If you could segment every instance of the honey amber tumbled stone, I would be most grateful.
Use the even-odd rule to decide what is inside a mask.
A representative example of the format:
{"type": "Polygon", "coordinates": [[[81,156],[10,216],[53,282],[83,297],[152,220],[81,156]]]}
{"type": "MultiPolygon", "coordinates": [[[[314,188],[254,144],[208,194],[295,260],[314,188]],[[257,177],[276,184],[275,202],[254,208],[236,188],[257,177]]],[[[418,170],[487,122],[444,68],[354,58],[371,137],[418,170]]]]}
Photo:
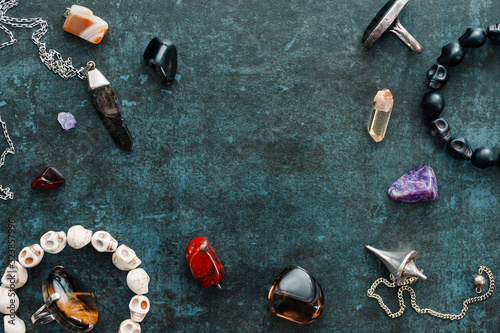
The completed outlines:
{"type": "Polygon", "coordinates": [[[317,319],[322,312],[324,301],[321,286],[303,268],[296,266],[290,266],[281,273],[275,281],[268,293],[268,303],[271,311],[278,316],[297,323],[302,324],[310,323],[317,319]]]}
{"type": "Polygon", "coordinates": [[[189,242],[185,251],[186,259],[193,276],[198,284],[202,287],[209,287],[218,284],[224,277],[225,273],[222,265],[212,246],[206,237],[197,237],[189,242]]]}
{"type": "Polygon", "coordinates": [[[93,293],[89,292],[77,278],[66,269],[58,265],[52,270],[44,284],[43,289],[44,298],[46,302],[51,295],[59,294],[60,298],[52,303],[48,308],[49,312],[53,315],[55,320],[65,328],[73,332],[85,332],[91,330],[97,322],[98,318],[98,312],[93,293]]]}

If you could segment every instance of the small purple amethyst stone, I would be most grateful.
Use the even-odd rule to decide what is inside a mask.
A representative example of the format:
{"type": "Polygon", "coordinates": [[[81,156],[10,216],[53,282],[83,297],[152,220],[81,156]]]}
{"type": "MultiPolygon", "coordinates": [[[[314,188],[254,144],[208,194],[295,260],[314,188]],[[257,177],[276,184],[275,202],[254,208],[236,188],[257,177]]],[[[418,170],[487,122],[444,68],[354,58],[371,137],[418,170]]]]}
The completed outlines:
{"type": "Polygon", "coordinates": [[[61,125],[63,129],[67,130],[71,129],[75,127],[77,123],[75,117],[69,112],[62,112],[58,114],[58,120],[61,125]]]}
{"type": "Polygon", "coordinates": [[[392,184],[388,191],[389,196],[396,201],[409,203],[431,201],[438,199],[438,191],[436,175],[431,167],[426,165],[420,165],[405,174],[392,184]]]}

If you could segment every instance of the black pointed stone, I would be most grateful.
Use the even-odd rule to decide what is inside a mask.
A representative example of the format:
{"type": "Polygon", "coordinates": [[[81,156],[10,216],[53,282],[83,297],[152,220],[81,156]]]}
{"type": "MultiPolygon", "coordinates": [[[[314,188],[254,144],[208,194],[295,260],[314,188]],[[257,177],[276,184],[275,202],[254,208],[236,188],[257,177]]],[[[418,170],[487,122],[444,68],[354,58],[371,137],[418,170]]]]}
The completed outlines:
{"type": "Polygon", "coordinates": [[[453,42],[448,44],[442,48],[441,56],[436,60],[444,66],[455,66],[461,63],[465,57],[465,53],[461,45],[457,42],[453,42]]]}
{"type": "Polygon", "coordinates": [[[487,38],[485,30],[482,28],[468,28],[464,34],[459,38],[459,41],[462,46],[466,48],[477,48],[485,44],[487,38]]]}

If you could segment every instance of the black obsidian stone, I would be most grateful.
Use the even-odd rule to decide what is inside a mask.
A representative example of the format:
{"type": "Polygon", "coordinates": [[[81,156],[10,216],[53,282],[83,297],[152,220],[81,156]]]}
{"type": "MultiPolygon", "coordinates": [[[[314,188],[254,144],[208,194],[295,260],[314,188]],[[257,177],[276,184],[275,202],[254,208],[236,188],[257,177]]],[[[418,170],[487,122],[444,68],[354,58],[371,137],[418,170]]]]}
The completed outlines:
{"type": "Polygon", "coordinates": [[[174,80],[177,70],[177,50],[174,44],[169,40],[156,37],[151,40],[146,49],[143,57],[148,69],[152,75],[161,81],[163,81],[169,84],[174,80]]]}
{"type": "Polygon", "coordinates": [[[461,63],[465,57],[465,53],[461,45],[457,42],[453,42],[448,44],[442,48],[441,56],[436,60],[444,66],[455,66],[461,63]]]}
{"type": "Polygon", "coordinates": [[[97,322],[98,318],[98,312],[93,293],[91,293],[75,275],[61,266],[57,266],[52,270],[44,284],[43,289],[44,298],[46,303],[52,295],[59,294],[60,298],[49,306],[48,309],[58,323],[71,332],[85,332],[91,330],[97,322]]]}
{"type": "Polygon", "coordinates": [[[421,107],[422,105],[424,115],[429,119],[438,118],[442,112],[445,106],[445,102],[444,98],[440,93],[434,92],[428,92],[422,97],[421,107]]]}
{"type": "Polygon", "coordinates": [[[487,38],[485,30],[482,28],[468,28],[464,34],[459,38],[459,43],[465,48],[476,48],[480,47],[485,44],[487,38]]]}
{"type": "Polygon", "coordinates": [[[491,25],[487,28],[486,33],[488,37],[496,41],[500,42],[500,23],[498,23],[494,25],[491,25]]]}
{"type": "Polygon", "coordinates": [[[499,155],[491,150],[492,149],[484,147],[480,147],[476,149],[475,149],[472,155],[471,161],[473,165],[477,167],[482,169],[493,166],[497,165],[499,162],[499,155]]]}

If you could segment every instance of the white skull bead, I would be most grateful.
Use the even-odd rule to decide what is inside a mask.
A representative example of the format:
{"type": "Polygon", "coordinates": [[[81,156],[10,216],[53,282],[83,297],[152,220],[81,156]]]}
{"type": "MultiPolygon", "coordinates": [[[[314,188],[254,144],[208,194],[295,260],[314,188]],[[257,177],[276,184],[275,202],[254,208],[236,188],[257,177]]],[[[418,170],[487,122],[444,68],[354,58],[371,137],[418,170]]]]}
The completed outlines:
{"type": "Polygon", "coordinates": [[[7,315],[5,316],[4,317],[4,329],[5,333],[25,333],[26,331],[26,327],[24,321],[22,320],[18,317],[14,315],[7,315]]]}
{"type": "Polygon", "coordinates": [[[23,266],[17,261],[12,261],[8,267],[7,267],[1,280],[3,287],[10,289],[16,289],[20,288],[24,286],[28,279],[28,274],[27,269],[23,266]]]}
{"type": "Polygon", "coordinates": [[[128,320],[123,321],[120,326],[119,331],[118,333],[141,333],[141,328],[139,324],[130,319],[126,319],[128,320]]]}
{"type": "Polygon", "coordinates": [[[64,249],[67,244],[67,240],[66,233],[63,231],[58,232],[50,231],[42,236],[40,240],[40,244],[44,251],[52,254],[56,254],[60,252],[64,249]]]}
{"type": "Polygon", "coordinates": [[[136,322],[141,322],[149,311],[150,309],[150,304],[149,299],[145,296],[139,295],[135,295],[131,300],[129,304],[131,319],[136,322]]]}
{"type": "Polygon", "coordinates": [[[19,299],[16,293],[12,290],[2,287],[0,287],[0,313],[7,314],[15,313],[17,310],[19,306],[19,299]]]}
{"type": "Polygon", "coordinates": [[[69,246],[75,249],[80,249],[84,247],[91,242],[92,235],[92,231],[90,230],[85,229],[82,225],[77,225],[72,227],[68,230],[67,237],[67,241],[69,246]]]}
{"type": "Polygon", "coordinates": [[[130,271],[127,276],[127,284],[130,289],[136,294],[141,295],[148,293],[148,285],[150,280],[149,276],[143,268],[137,268],[130,271]]]}
{"type": "Polygon", "coordinates": [[[119,269],[125,271],[129,271],[136,268],[141,264],[141,260],[137,257],[135,251],[134,251],[125,245],[120,245],[113,254],[112,259],[114,265],[119,269]]]}
{"type": "Polygon", "coordinates": [[[27,268],[32,268],[37,266],[41,261],[44,255],[44,251],[43,250],[39,244],[34,244],[34,245],[27,247],[23,248],[20,253],[18,258],[21,265],[27,268]]]}
{"type": "Polygon", "coordinates": [[[118,243],[108,232],[104,231],[96,231],[92,237],[92,244],[95,249],[99,252],[113,252],[117,249],[118,243]]]}

